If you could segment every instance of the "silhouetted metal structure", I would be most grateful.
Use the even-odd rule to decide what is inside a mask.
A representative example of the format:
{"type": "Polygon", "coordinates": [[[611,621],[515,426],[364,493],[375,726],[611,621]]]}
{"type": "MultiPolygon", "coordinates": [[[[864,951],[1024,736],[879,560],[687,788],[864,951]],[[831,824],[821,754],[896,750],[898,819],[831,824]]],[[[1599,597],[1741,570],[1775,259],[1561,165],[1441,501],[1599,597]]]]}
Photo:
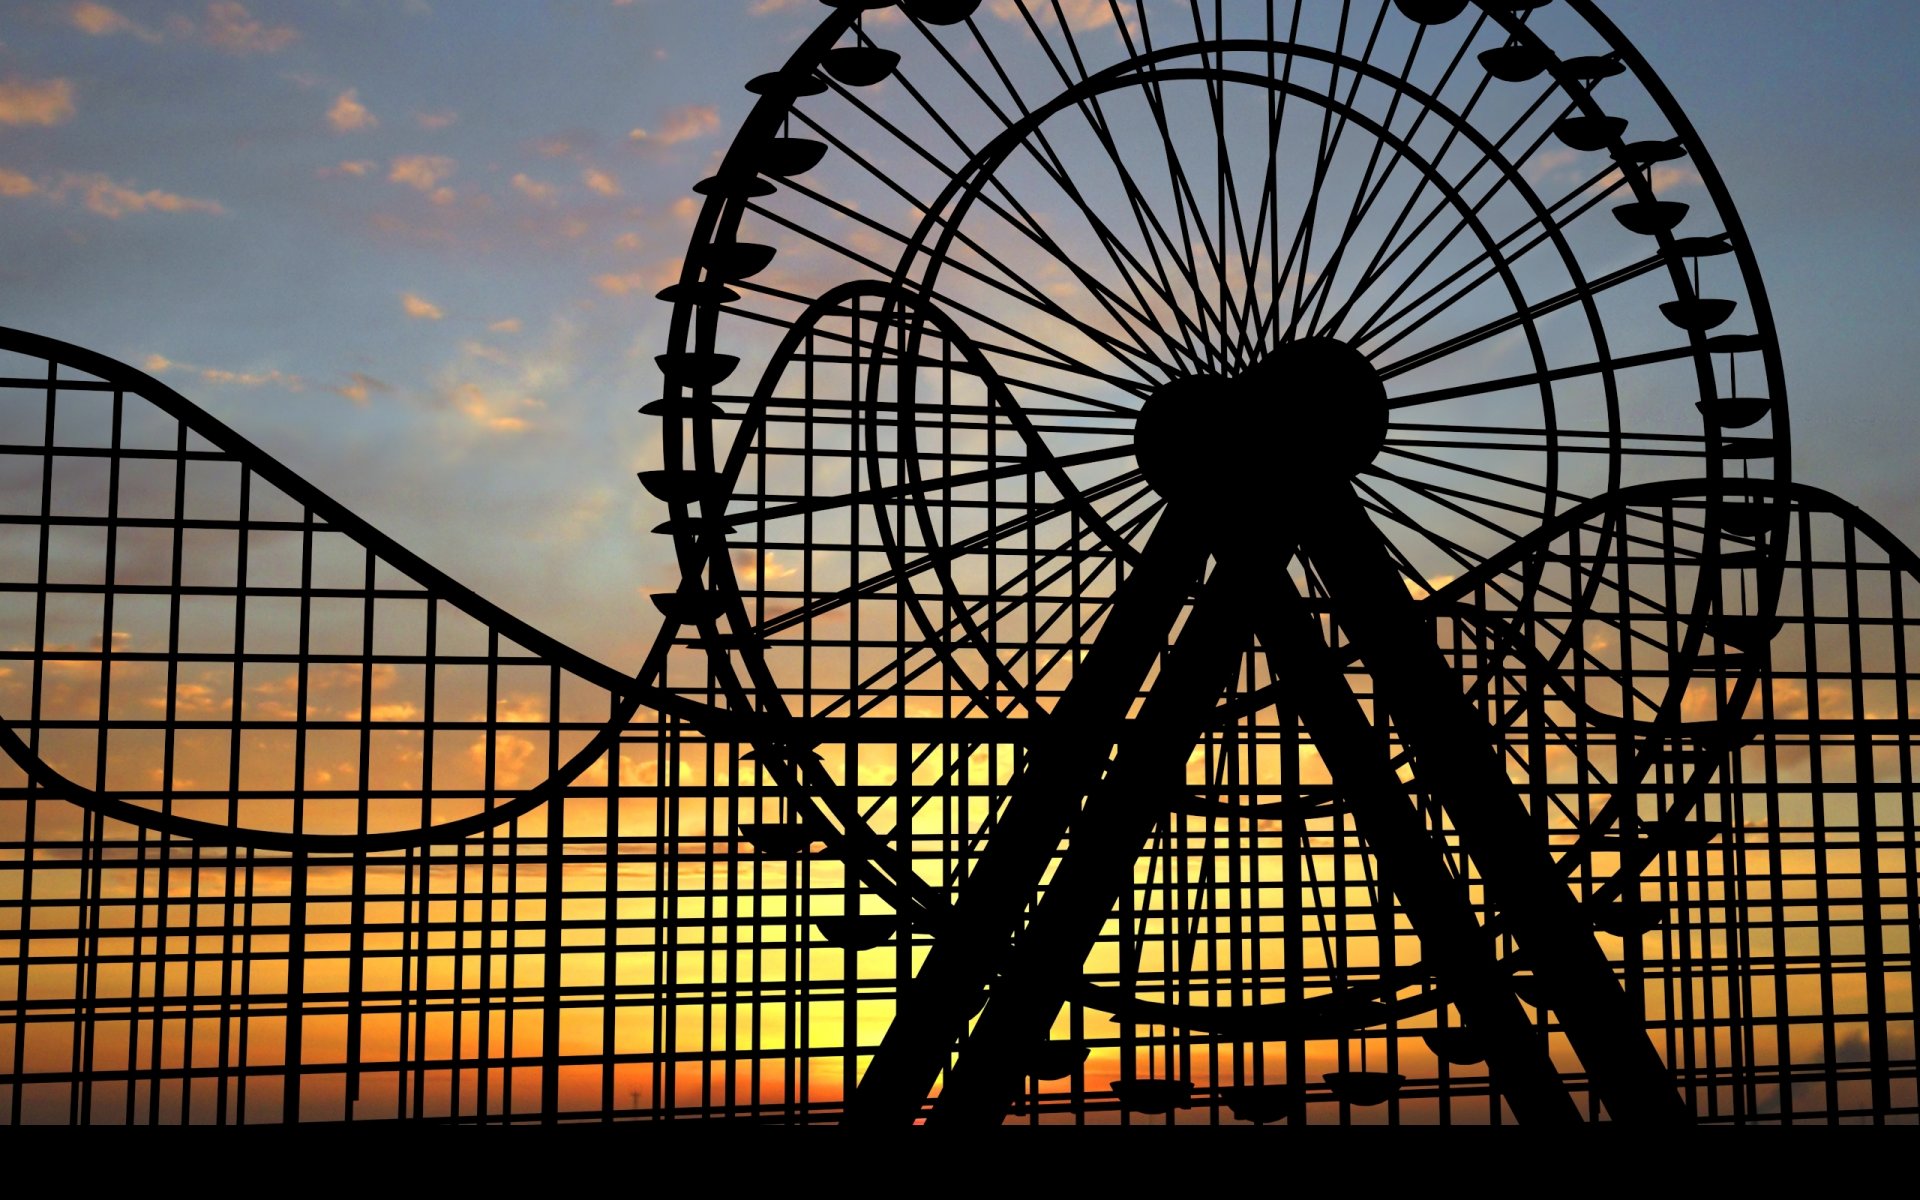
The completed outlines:
{"type": "Polygon", "coordinates": [[[838,0],[785,66],[748,84],[759,99],[704,195],[661,359],[664,462],[641,481],[666,507],[683,583],[654,597],[666,625],[635,677],[562,647],[423,564],[151,377],[75,347],[8,332],[0,388],[1,715],[12,772],[0,794],[0,1102],[12,1122],[744,1118],[780,1121],[1913,1121],[1917,559],[1857,509],[1788,479],[1785,386],[1757,265],[1702,142],[1641,57],[1587,0],[1135,4],[838,0]]]}

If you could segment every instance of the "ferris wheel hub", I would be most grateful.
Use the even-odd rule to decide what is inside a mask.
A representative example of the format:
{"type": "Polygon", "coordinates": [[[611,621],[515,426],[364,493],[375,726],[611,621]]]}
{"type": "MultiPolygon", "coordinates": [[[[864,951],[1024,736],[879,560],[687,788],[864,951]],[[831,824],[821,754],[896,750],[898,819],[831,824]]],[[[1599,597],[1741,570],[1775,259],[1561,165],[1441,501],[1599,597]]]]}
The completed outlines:
{"type": "Polygon", "coordinates": [[[1385,386],[1369,359],[1345,342],[1328,336],[1285,342],[1236,374],[1195,374],[1167,382],[1150,395],[1140,411],[1135,431],[1135,454],[1144,477],[1165,499],[1215,510],[1281,494],[1293,495],[1349,480],[1372,462],[1384,445],[1388,416],[1385,386]]]}

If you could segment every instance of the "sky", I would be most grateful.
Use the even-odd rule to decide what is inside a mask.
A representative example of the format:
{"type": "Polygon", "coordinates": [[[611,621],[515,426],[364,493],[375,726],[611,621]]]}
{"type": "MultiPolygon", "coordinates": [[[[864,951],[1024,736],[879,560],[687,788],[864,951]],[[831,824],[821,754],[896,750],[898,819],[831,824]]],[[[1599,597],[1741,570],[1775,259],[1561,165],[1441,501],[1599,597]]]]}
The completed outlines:
{"type": "MultiPolygon", "coordinates": [[[[444,570],[554,634],[620,667],[637,667],[658,620],[643,594],[675,582],[669,545],[648,531],[666,515],[633,478],[658,458],[641,404],[657,395],[668,308],[652,294],[675,275],[694,213],[688,188],[708,171],[749,106],[740,82],[777,64],[825,11],[810,0],[572,0],[482,5],[433,0],[5,0],[0,10],[0,323],[72,341],[147,368],[444,570]]],[[[1713,152],[1752,237],[1776,312],[1794,418],[1796,476],[1860,503],[1911,542],[1920,542],[1920,496],[1908,449],[1920,425],[1907,387],[1920,353],[1909,336],[1920,150],[1909,132],[1920,94],[1910,63],[1920,26],[1906,0],[1616,0],[1604,7],[1662,74],[1713,152]]]]}

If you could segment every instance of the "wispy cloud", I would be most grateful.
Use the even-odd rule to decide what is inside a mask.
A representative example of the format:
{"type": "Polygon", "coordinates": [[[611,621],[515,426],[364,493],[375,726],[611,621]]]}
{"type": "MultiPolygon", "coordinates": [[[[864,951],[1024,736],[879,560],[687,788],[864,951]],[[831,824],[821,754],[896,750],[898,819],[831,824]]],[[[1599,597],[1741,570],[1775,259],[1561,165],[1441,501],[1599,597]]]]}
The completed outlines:
{"type": "Polygon", "coordinates": [[[670,110],[657,130],[635,128],[629,135],[631,140],[670,146],[693,140],[716,131],[721,125],[720,116],[714,107],[706,105],[689,105],[670,110]]]}
{"type": "Polygon", "coordinates": [[[54,126],[71,119],[75,113],[72,82],[64,77],[38,81],[15,78],[0,81],[0,125],[17,126],[54,126]]]}
{"type": "Polygon", "coordinates": [[[220,215],[226,211],[217,201],[189,197],[157,189],[142,190],[115,181],[103,174],[93,173],[65,177],[55,195],[71,190],[80,194],[86,210],[114,220],[126,215],[150,212],[220,215]]]}
{"type": "Polygon", "coordinates": [[[363,407],[369,404],[372,396],[377,393],[387,393],[392,391],[392,386],[379,379],[357,371],[349,373],[349,383],[331,389],[338,394],[363,407]]]}
{"type": "Polygon", "coordinates": [[[272,386],[295,392],[303,391],[307,383],[301,376],[284,372],[276,368],[260,368],[240,370],[181,362],[156,353],[147,355],[141,367],[150,374],[189,372],[206,384],[254,388],[272,386]]]}
{"type": "Polygon", "coordinates": [[[540,203],[550,203],[554,201],[558,190],[553,185],[536,180],[524,173],[516,173],[511,180],[511,185],[523,196],[540,203]]]}
{"type": "Polygon", "coordinates": [[[114,220],[131,214],[153,213],[222,215],[227,210],[217,201],[186,196],[158,189],[143,189],[117,181],[100,172],[67,172],[52,178],[36,179],[16,171],[0,168],[0,198],[21,198],[39,196],[56,205],[76,198],[88,212],[114,220]]]}
{"type": "Polygon", "coordinates": [[[82,0],[68,6],[65,12],[66,21],[74,28],[91,36],[129,35],[149,43],[158,43],[164,40],[164,34],[158,30],[144,26],[105,4],[82,0]]]}
{"type": "Polygon", "coordinates": [[[459,114],[451,109],[431,113],[421,112],[415,114],[415,122],[423,129],[429,131],[435,131],[446,128],[457,122],[459,114]]]}
{"type": "Polygon", "coordinates": [[[271,54],[284,49],[300,37],[298,31],[289,26],[268,24],[255,18],[245,6],[235,0],[216,0],[208,4],[201,28],[201,36],[210,45],[227,53],[238,55],[271,54]]]}
{"type": "Polygon", "coordinates": [[[409,318],[437,321],[443,319],[445,314],[441,307],[411,292],[401,294],[402,309],[409,318]]]}
{"type": "Polygon", "coordinates": [[[91,36],[128,35],[153,45],[165,42],[196,43],[236,56],[275,54],[299,40],[299,31],[289,25],[272,25],[255,17],[245,5],[234,0],[215,0],[207,4],[199,20],[179,13],[169,17],[159,26],[145,24],[98,0],[78,0],[65,6],[64,15],[69,26],[91,36]]]}
{"type": "Polygon", "coordinates": [[[469,380],[452,386],[445,395],[452,408],[472,425],[491,433],[523,433],[533,428],[526,412],[544,407],[537,399],[513,389],[498,390],[469,380]]]}
{"type": "Polygon", "coordinates": [[[588,168],[582,172],[582,181],[588,189],[601,196],[612,197],[622,195],[622,187],[609,173],[593,168],[588,168]]]}
{"type": "Polygon", "coordinates": [[[418,155],[396,157],[392,160],[388,181],[402,184],[424,192],[430,192],[457,169],[456,161],[446,156],[418,155]]]}
{"type": "MultiPolygon", "coordinates": [[[[1107,0],[1057,0],[1060,13],[1064,15],[1071,28],[1078,30],[1090,30],[1112,25],[1114,18],[1114,10],[1107,0]]],[[[1003,20],[1025,23],[1026,16],[1017,0],[992,0],[991,13],[1003,20]]]]}
{"type": "Polygon", "coordinates": [[[648,276],[640,271],[630,273],[604,273],[595,277],[593,281],[595,286],[605,294],[618,297],[647,290],[648,276]]]}
{"type": "Polygon", "coordinates": [[[326,113],[327,124],[336,132],[343,133],[363,131],[377,127],[379,121],[358,98],[357,89],[350,88],[340,94],[326,113]]]}
{"type": "Polygon", "coordinates": [[[436,204],[451,204],[457,197],[453,189],[442,185],[457,169],[457,163],[450,157],[434,155],[409,155],[392,159],[388,180],[412,188],[425,194],[436,204]]]}

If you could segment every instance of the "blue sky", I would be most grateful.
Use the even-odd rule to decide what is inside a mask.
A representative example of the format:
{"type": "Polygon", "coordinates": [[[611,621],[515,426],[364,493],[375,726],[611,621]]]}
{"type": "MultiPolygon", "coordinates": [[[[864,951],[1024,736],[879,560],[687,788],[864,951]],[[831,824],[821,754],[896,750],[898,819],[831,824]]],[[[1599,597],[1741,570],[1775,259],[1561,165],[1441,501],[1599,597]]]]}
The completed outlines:
{"type": "MultiPolygon", "coordinates": [[[[147,367],[455,576],[552,632],[624,667],[637,665],[656,620],[642,593],[674,583],[670,547],[646,531],[665,516],[632,477],[654,461],[649,424],[634,411],[657,393],[668,309],[651,296],[672,274],[690,229],[690,194],[749,107],[741,82],[776,65],[825,10],[811,0],[565,0],[483,3],[446,0],[117,0],[0,0],[0,324],[51,334],[147,367]]],[[[1914,230],[1920,151],[1911,131],[1920,97],[1912,62],[1920,13],[1909,0],[1616,0],[1603,6],[1666,79],[1711,149],[1749,229],[1774,304],[1794,413],[1796,475],[1861,503],[1910,541],[1920,542],[1920,491],[1914,471],[1912,292],[1920,273],[1914,230]]]]}

